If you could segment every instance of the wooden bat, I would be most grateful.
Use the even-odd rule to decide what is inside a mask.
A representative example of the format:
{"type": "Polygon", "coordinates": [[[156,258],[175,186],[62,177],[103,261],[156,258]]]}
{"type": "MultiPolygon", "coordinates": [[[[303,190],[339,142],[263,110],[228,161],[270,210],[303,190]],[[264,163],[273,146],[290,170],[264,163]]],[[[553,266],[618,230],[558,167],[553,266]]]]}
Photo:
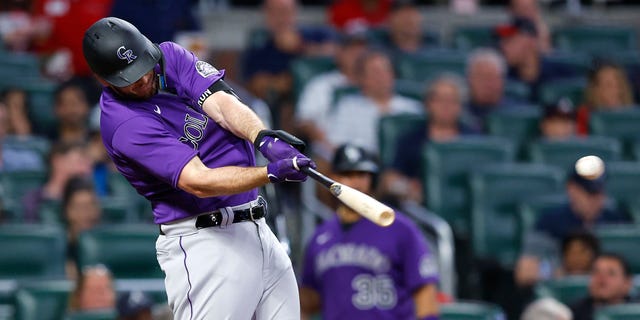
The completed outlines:
{"type": "Polygon", "coordinates": [[[395,219],[395,212],[389,207],[369,196],[348,186],[338,183],[312,168],[306,167],[300,169],[310,177],[329,189],[330,193],[346,205],[364,217],[381,226],[385,227],[391,225],[395,219]]]}

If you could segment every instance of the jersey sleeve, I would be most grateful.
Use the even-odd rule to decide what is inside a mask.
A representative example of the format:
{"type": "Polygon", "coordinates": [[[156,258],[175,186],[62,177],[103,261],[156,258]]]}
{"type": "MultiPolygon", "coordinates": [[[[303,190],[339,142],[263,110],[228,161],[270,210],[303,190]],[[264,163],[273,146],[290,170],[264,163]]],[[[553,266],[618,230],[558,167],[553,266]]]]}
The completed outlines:
{"type": "Polygon", "coordinates": [[[404,254],[403,258],[404,280],[408,288],[412,291],[424,285],[438,282],[438,265],[436,259],[430,251],[425,238],[416,226],[412,224],[407,224],[404,240],[403,249],[404,254]]]}
{"type": "Polygon", "coordinates": [[[193,157],[197,155],[197,151],[182,143],[165,129],[159,121],[148,121],[142,117],[134,117],[121,124],[116,130],[112,138],[111,145],[118,156],[143,168],[148,171],[152,175],[175,188],[177,188],[179,176],[183,168],[193,157]],[[141,120],[145,121],[144,125],[140,125],[141,120]]]}
{"type": "Polygon", "coordinates": [[[199,60],[193,53],[178,45],[172,42],[165,42],[159,45],[163,52],[165,61],[165,68],[167,85],[171,88],[175,89],[178,95],[188,100],[189,104],[193,106],[197,105],[201,107],[205,100],[213,93],[209,88],[216,82],[224,78],[224,70],[218,70],[206,61],[199,60]]]}

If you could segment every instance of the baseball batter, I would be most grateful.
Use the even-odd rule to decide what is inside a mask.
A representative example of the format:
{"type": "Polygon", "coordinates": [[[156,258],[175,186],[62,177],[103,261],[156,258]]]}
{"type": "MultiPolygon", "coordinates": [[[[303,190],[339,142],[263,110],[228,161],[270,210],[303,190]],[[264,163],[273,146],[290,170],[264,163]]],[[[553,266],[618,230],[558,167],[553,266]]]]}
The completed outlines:
{"type": "MultiPolygon", "coordinates": [[[[341,319],[438,319],[437,288],[437,263],[428,250],[427,243],[416,226],[406,216],[397,213],[395,222],[388,227],[381,227],[366,219],[343,205],[337,208],[337,216],[317,228],[306,249],[300,296],[303,315],[308,316],[320,311],[324,320],[341,319]]],[[[378,173],[378,164],[363,148],[345,144],[337,150],[333,160],[333,171],[337,173],[335,180],[365,193],[371,192],[373,175],[378,173]]]]}
{"type": "Polygon", "coordinates": [[[101,98],[101,133],[106,148],[118,169],[140,193],[152,203],[155,222],[160,226],[160,234],[156,243],[158,263],[166,275],[165,282],[169,304],[176,319],[299,319],[299,305],[297,285],[289,258],[265,222],[266,204],[258,195],[256,188],[270,182],[303,181],[307,177],[299,171],[300,167],[316,165],[291,145],[301,142],[285,132],[267,130],[256,115],[236,98],[232,90],[223,80],[224,73],[172,42],[153,44],[132,25],[121,19],[109,17],[99,20],[86,31],[83,41],[84,56],[104,88],[101,98]],[[255,167],[254,150],[251,141],[270,162],[266,167],[255,167]]]}

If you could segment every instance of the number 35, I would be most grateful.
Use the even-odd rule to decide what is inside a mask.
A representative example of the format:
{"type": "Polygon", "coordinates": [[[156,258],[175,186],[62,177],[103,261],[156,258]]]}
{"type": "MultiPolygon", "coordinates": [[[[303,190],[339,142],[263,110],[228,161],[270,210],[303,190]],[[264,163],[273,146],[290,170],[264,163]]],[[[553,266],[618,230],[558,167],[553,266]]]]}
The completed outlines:
{"type": "Polygon", "coordinates": [[[377,275],[361,274],[352,279],[352,287],[356,292],[352,297],[352,302],[355,307],[361,310],[367,310],[376,307],[380,309],[390,309],[396,306],[397,300],[397,296],[393,282],[393,280],[387,275],[377,275]]]}

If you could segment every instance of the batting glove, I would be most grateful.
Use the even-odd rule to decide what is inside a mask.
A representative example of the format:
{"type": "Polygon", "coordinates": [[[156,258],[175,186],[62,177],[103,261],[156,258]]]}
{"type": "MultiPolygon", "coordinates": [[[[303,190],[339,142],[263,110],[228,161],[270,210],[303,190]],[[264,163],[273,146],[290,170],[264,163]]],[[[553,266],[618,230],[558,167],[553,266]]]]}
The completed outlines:
{"type": "Polygon", "coordinates": [[[273,183],[284,182],[302,182],[307,179],[307,175],[299,170],[301,169],[299,168],[306,167],[316,168],[315,162],[303,155],[288,159],[284,159],[269,163],[267,166],[268,179],[273,183]]]}
{"type": "Polygon", "coordinates": [[[262,130],[259,134],[254,143],[255,147],[271,162],[275,162],[284,159],[292,159],[295,157],[305,157],[301,152],[304,148],[305,145],[303,141],[283,130],[262,130]]]}

